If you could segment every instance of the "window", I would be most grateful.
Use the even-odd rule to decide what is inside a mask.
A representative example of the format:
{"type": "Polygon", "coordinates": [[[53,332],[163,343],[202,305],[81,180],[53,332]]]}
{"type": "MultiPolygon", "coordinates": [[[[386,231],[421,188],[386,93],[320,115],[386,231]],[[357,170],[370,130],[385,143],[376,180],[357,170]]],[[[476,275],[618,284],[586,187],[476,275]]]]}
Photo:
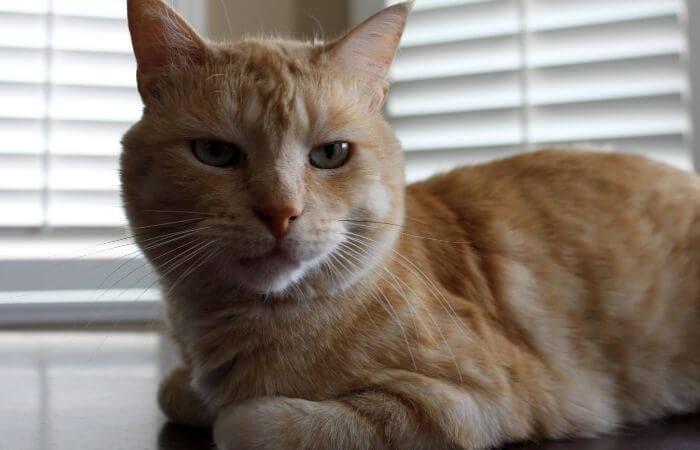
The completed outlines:
{"type": "Polygon", "coordinates": [[[692,169],[688,108],[688,84],[684,61],[686,50],[682,20],[683,2],[672,0],[417,0],[409,20],[392,73],[393,83],[386,110],[406,151],[407,179],[415,180],[460,163],[473,163],[546,146],[594,145],[611,147],[619,151],[639,152],[684,169],[692,169]]]}
{"type": "MultiPolygon", "coordinates": [[[[690,83],[700,78],[688,76],[688,68],[698,73],[700,65],[687,67],[686,31],[697,34],[692,50],[700,49],[700,32],[684,26],[684,6],[700,10],[696,2],[673,0],[417,0],[392,72],[393,83],[386,110],[406,151],[408,180],[415,180],[462,163],[474,163],[544,146],[584,144],[612,146],[621,151],[640,152],[685,169],[691,169],[690,83]]],[[[120,136],[140,116],[141,104],[135,89],[135,69],[125,17],[126,0],[0,0],[0,255],[0,292],[0,308],[0,322],[74,320],[148,319],[159,315],[155,280],[135,247],[124,241],[124,219],[119,200],[117,166],[120,136]]],[[[171,0],[199,31],[204,30],[206,0],[171,0]]],[[[350,0],[356,21],[383,7],[385,0],[350,0]]]]}
{"type": "MultiPolygon", "coordinates": [[[[127,241],[113,242],[123,237],[125,221],[119,196],[118,163],[121,135],[140,117],[142,106],[136,89],[135,68],[127,25],[125,0],[0,0],[0,165],[0,288],[1,322],[30,320],[35,309],[42,312],[40,319],[94,319],[101,305],[110,304],[119,317],[148,317],[157,313],[153,304],[124,308],[124,303],[136,300],[155,300],[152,276],[135,248],[127,241]],[[120,281],[119,276],[132,270],[133,276],[120,281]],[[121,265],[121,272],[116,276],[108,276],[121,265]],[[108,241],[112,245],[96,245],[108,241]]],[[[175,6],[201,30],[205,15],[204,1],[174,0],[175,6]]],[[[100,318],[117,317],[102,310],[100,318]]]]}
{"type": "Polygon", "coordinates": [[[0,225],[19,227],[119,226],[125,224],[118,193],[118,161],[120,135],[140,116],[141,105],[135,86],[135,69],[125,17],[125,2],[120,0],[83,1],[77,0],[1,0],[0,17],[0,98],[0,128],[4,137],[0,145],[0,200],[6,210],[0,217],[0,225]]]}

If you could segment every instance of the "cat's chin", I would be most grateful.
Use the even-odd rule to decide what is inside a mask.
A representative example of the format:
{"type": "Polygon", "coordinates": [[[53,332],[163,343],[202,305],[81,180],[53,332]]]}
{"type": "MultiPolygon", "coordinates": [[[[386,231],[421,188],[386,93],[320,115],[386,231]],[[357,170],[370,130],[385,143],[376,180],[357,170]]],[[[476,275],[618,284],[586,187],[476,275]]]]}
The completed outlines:
{"type": "Polygon", "coordinates": [[[281,292],[300,279],[305,272],[307,264],[293,258],[281,251],[274,250],[266,254],[254,257],[240,259],[231,274],[239,285],[251,291],[264,294],[281,292]]]}

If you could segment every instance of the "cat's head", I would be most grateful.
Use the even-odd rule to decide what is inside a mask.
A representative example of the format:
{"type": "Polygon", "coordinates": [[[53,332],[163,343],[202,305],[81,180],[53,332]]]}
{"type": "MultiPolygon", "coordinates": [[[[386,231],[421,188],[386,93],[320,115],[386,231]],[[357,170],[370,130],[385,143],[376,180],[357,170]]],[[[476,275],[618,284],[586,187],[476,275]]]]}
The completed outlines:
{"type": "Polygon", "coordinates": [[[342,288],[375,265],[395,239],[403,219],[403,163],[399,145],[381,111],[388,88],[388,73],[410,6],[401,4],[385,9],[339,39],[329,43],[307,43],[277,39],[248,39],[233,43],[212,43],[199,36],[187,23],[160,0],[128,0],[129,26],[138,66],[138,87],[145,106],[142,118],[124,136],[121,164],[122,192],[128,218],[141,247],[168,285],[196,282],[224,286],[236,286],[255,293],[283,293],[302,286],[326,292],[342,288]]]}

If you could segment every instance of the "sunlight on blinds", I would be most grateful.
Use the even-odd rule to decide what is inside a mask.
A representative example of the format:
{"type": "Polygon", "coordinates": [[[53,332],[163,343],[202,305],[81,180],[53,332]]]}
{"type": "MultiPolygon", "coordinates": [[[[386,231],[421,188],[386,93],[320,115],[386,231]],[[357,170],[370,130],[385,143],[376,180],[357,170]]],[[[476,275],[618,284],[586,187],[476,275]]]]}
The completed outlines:
{"type": "Polygon", "coordinates": [[[26,227],[119,226],[125,224],[118,193],[118,165],[119,141],[122,134],[140,116],[141,106],[135,87],[135,63],[131,52],[126,19],[126,2],[122,0],[0,0],[0,129],[3,139],[0,143],[0,199],[5,213],[0,216],[0,226],[26,227]]]}
{"type": "Polygon", "coordinates": [[[416,180],[459,164],[480,162],[544,146],[594,145],[629,152],[638,152],[685,169],[693,168],[688,146],[687,77],[684,61],[686,46],[681,18],[683,3],[676,0],[445,0],[417,0],[392,71],[393,84],[387,106],[387,112],[406,151],[408,180],[416,180]]]}

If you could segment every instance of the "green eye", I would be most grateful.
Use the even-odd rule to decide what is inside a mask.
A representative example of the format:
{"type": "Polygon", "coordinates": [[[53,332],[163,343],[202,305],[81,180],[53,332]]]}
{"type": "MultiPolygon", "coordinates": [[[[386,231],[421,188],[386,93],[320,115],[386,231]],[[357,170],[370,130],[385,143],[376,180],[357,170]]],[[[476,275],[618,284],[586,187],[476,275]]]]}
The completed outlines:
{"type": "Polygon", "coordinates": [[[321,169],[334,169],[343,165],[347,160],[350,154],[350,144],[347,142],[333,142],[316,147],[312,149],[309,156],[310,162],[314,167],[321,169]]]}
{"type": "Polygon", "coordinates": [[[204,164],[216,167],[227,167],[234,166],[240,163],[242,152],[236,145],[224,142],[211,140],[199,139],[192,141],[192,152],[197,159],[204,164]]]}

